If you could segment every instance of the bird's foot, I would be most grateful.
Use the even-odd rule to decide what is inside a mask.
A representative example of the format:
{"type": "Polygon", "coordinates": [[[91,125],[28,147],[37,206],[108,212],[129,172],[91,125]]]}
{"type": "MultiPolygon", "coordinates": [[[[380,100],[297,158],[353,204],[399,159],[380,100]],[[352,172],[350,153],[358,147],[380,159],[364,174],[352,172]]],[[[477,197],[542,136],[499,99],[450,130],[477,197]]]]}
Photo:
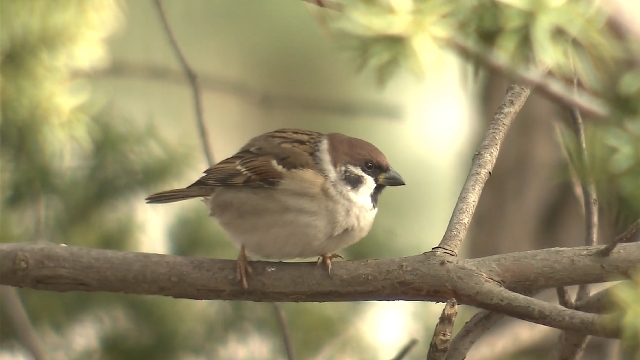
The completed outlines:
{"type": "Polygon", "coordinates": [[[345,259],[340,254],[334,253],[330,255],[328,254],[323,254],[318,257],[317,265],[318,264],[322,263],[321,262],[327,267],[329,274],[331,273],[331,261],[336,258],[345,259]]]}
{"type": "Polygon", "coordinates": [[[252,271],[247,258],[245,251],[245,247],[243,244],[240,249],[240,252],[237,259],[237,274],[238,280],[242,281],[242,286],[245,290],[248,289],[247,276],[251,275],[252,271]]]}

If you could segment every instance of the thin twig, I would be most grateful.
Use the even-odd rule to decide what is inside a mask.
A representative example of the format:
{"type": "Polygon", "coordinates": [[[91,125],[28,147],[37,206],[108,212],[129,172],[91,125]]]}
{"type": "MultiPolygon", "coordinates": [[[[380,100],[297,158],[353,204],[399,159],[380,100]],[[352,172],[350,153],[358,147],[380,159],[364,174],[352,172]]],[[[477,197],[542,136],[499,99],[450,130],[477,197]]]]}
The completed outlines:
{"type": "Polygon", "coordinates": [[[430,346],[427,356],[427,360],[444,360],[449,350],[452,338],[453,328],[458,313],[457,306],[457,302],[454,298],[447,301],[447,302],[436,325],[430,346]]]}
{"type": "Polygon", "coordinates": [[[609,244],[599,250],[595,253],[597,256],[608,257],[618,244],[626,242],[640,227],[640,218],[633,223],[631,225],[625,232],[617,237],[609,244]]]}
{"type": "Polygon", "coordinates": [[[560,305],[566,308],[573,309],[575,306],[575,304],[571,297],[570,293],[567,291],[565,287],[557,287],[556,289],[558,300],[560,305]]]}
{"type": "MultiPolygon", "coordinates": [[[[403,110],[399,105],[390,102],[377,100],[329,99],[324,99],[272,92],[232,79],[214,75],[198,74],[198,82],[204,93],[209,92],[222,93],[234,97],[251,105],[268,110],[302,111],[324,113],[340,116],[351,117],[377,118],[387,120],[399,120],[403,118],[403,110]]],[[[184,72],[166,66],[153,64],[144,64],[122,61],[114,61],[109,68],[87,72],[80,72],[75,75],[81,77],[90,76],[96,78],[139,78],[182,85],[186,83],[190,85],[189,79],[185,79],[184,72]]]]}
{"type": "Polygon", "coordinates": [[[272,303],[274,312],[278,321],[280,329],[282,334],[283,342],[287,355],[288,360],[295,360],[295,355],[293,349],[293,344],[291,338],[290,332],[287,323],[285,314],[280,304],[281,303],[274,302],[272,303]]]}
{"type": "Polygon", "coordinates": [[[524,104],[530,93],[530,88],[511,84],[506,95],[490,123],[484,139],[474,156],[470,171],[459,197],[446,231],[442,240],[434,250],[441,250],[453,256],[457,256],[469,228],[472,217],[474,213],[484,186],[489,177],[497,159],[500,147],[512,122],[524,104]]]}
{"type": "Polygon", "coordinates": [[[208,134],[204,118],[201,92],[197,76],[192,68],[187,61],[185,56],[179,45],[167,18],[166,14],[161,1],[159,0],[155,0],[156,7],[160,16],[164,29],[172,47],[184,71],[188,78],[192,88],[196,113],[196,117],[202,143],[207,161],[210,167],[214,164],[214,158],[208,138],[208,134]]]}
{"type": "MultiPolygon", "coordinates": [[[[582,173],[581,180],[581,184],[584,201],[585,227],[585,245],[589,246],[593,246],[597,245],[598,222],[598,202],[596,192],[595,182],[591,173],[588,156],[584,124],[579,111],[573,107],[570,111],[572,121],[578,142],[579,166],[582,173]]],[[[590,292],[588,285],[580,285],[576,297],[576,301],[580,301],[588,297],[590,292]]]]}
{"type": "Polygon", "coordinates": [[[403,346],[400,350],[391,360],[400,360],[404,359],[413,348],[418,344],[418,340],[414,338],[412,338],[408,343],[403,346]]]}
{"type": "Polygon", "coordinates": [[[17,293],[15,288],[7,286],[0,286],[0,303],[9,321],[13,326],[18,336],[20,342],[28,352],[32,355],[35,360],[47,360],[46,353],[23,305],[17,293]]]}
{"type": "Polygon", "coordinates": [[[517,82],[530,86],[535,88],[548,98],[560,104],[577,109],[587,115],[601,118],[605,118],[610,114],[610,109],[603,100],[594,97],[584,92],[576,93],[572,91],[571,87],[547,75],[546,71],[530,69],[526,71],[522,69],[515,69],[510,61],[493,54],[493,50],[472,45],[468,42],[458,39],[454,39],[448,45],[454,50],[464,56],[477,60],[488,68],[496,71],[502,74],[513,76],[517,82]]]}

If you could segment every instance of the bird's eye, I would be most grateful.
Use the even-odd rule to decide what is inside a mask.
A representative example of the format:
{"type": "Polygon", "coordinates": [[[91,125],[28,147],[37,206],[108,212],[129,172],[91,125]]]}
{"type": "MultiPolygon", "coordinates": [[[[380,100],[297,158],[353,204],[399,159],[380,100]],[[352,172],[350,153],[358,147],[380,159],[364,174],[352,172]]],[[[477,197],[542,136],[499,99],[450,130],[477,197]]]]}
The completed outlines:
{"type": "Polygon", "coordinates": [[[373,171],[375,167],[374,163],[371,161],[369,161],[365,163],[364,168],[367,171],[373,171]]]}

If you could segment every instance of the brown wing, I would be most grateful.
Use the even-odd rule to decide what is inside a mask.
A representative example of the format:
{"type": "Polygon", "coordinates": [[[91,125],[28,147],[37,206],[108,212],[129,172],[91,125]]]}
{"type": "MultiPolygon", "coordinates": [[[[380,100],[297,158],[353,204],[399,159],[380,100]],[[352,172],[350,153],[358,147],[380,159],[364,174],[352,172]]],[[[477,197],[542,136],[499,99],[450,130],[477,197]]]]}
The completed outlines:
{"type": "Polygon", "coordinates": [[[218,163],[205,171],[205,175],[189,187],[210,186],[235,186],[274,187],[284,176],[286,170],[305,168],[314,169],[318,167],[312,155],[323,135],[319,133],[310,131],[293,129],[282,129],[261,135],[252,139],[235,155],[218,163]]]}

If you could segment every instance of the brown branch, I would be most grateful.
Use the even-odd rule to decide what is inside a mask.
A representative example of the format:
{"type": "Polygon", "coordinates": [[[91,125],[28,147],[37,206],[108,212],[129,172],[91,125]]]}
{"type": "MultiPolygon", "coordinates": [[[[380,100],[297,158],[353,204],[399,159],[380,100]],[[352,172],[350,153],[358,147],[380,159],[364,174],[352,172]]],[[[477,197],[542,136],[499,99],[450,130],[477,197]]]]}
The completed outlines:
{"type": "Polygon", "coordinates": [[[210,167],[214,164],[214,159],[208,137],[208,133],[203,113],[202,97],[197,75],[190,65],[187,61],[185,56],[179,45],[171,27],[169,23],[161,1],[159,0],[155,0],[156,7],[160,16],[164,28],[173,50],[175,53],[181,65],[184,72],[188,78],[192,88],[196,113],[197,122],[202,143],[202,146],[205,148],[206,158],[210,167]]]}
{"type": "Polygon", "coordinates": [[[571,295],[570,294],[566,289],[565,287],[557,287],[556,290],[559,304],[564,307],[569,309],[573,309],[575,305],[573,299],[571,299],[571,295]]]}
{"type": "Polygon", "coordinates": [[[252,288],[245,290],[236,282],[236,261],[72,247],[39,242],[27,243],[0,244],[0,284],[52,291],[101,291],[170,296],[178,298],[237,300],[280,302],[318,302],[388,300],[439,301],[455,298],[458,302],[564,330],[578,330],[602,337],[619,337],[619,323],[609,323],[609,318],[568,309],[511,292],[535,291],[545,288],[603,282],[619,278],[640,266],[640,243],[622,244],[608,257],[591,256],[599,247],[558,248],[506,254],[474,259],[443,258],[432,254],[425,254],[408,257],[373,260],[346,261],[335,263],[330,276],[312,263],[252,262],[253,276],[252,288]]]}
{"type": "Polygon", "coordinates": [[[609,287],[596,293],[585,299],[576,303],[575,309],[586,312],[601,314],[614,312],[617,306],[613,298],[614,294],[627,285],[625,281],[609,287]]]}
{"type": "Polygon", "coordinates": [[[610,255],[613,250],[619,243],[623,243],[629,239],[640,227],[640,219],[638,219],[622,234],[617,237],[610,243],[596,252],[596,255],[605,257],[610,255]]]}
{"type": "Polygon", "coordinates": [[[45,360],[47,357],[41,342],[32,325],[28,315],[17,293],[15,288],[4,286],[0,286],[0,303],[7,317],[17,334],[18,339],[27,351],[32,355],[34,360],[45,360]]]}
{"type": "Polygon", "coordinates": [[[414,347],[418,344],[418,340],[414,338],[408,342],[408,343],[403,346],[400,350],[391,360],[401,360],[405,358],[414,347]]]}
{"type": "Polygon", "coordinates": [[[286,352],[288,360],[295,360],[295,355],[293,349],[293,345],[288,325],[287,325],[285,313],[279,303],[273,301],[272,305],[283,337],[283,342],[286,352]]]}
{"type": "Polygon", "coordinates": [[[485,310],[481,310],[474,315],[462,328],[456,335],[451,342],[449,351],[446,358],[448,360],[463,360],[466,358],[469,351],[476,341],[489,329],[499,321],[505,317],[506,315],[485,310]]]}
{"type": "Polygon", "coordinates": [[[514,69],[510,61],[493,54],[493,50],[478,47],[471,44],[460,39],[456,39],[446,44],[463,56],[477,60],[486,67],[499,73],[513,77],[515,81],[529,86],[534,87],[549,99],[557,103],[565,105],[571,108],[575,108],[587,115],[595,117],[604,118],[609,116],[610,110],[604,101],[583,92],[575,93],[571,87],[547,75],[545,71],[533,70],[514,69]]]}
{"type": "Polygon", "coordinates": [[[494,116],[483,140],[478,150],[474,156],[470,171],[457,202],[443,239],[434,250],[441,250],[453,256],[457,256],[469,228],[472,217],[474,213],[484,186],[489,177],[497,159],[501,144],[512,122],[525,102],[530,93],[530,88],[513,85],[510,86],[504,99],[494,116]]]}
{"type": "MultiPolygon", "coordinates": [[[[404,116],[401,107],[396,104],[383,101],[373,100],[356,101],[328,100],[272,93],[258,89],[241,82],[210,75],[198,75],[199,84],[203,90],[207,91],[227,94],[249,103],[254,106],[270,110],[277,109],[326,113],[345,117],[349,116],[398,120],[404,116]]],[[[178,85],[182,85],[189,80],[184,78],[184,73],[162,65],[146,64],[139,64],[121,61],[116,61],[108,68],[87,73],[79,73],[78,76],[91,76],[95,78],[139,78],[154,81],[160,81],[178,85]]]]}
{"type": "MultiPolygon", "coordinates": [[[[585,131],[584,124],[580,112],[575,107],[569,110],[573,128],[577,141],[578,147],[577,166],[580,171],[580,181],[582,193],[585,222],[585,245],[592,246],[597,245],[598,219],[598,203],[595,182],[590,170],[585,131]]],[[[551,359],[571,360],[580,358],[585,348],[589,338],[586,334],[579,332],[563,332],[561,335],[557,345],[551,355],[551,359]]],[[[581,284],[578,289],[575,301],[572,302],[565,291],[565,298],[560,297],[561,293],[559,290],[559,297],[561,304],[568,308],[573,308],[576,302],[582,301],[588,298],[591,290],[589,284],[581,284]]],[[[577,92],[577,79],[574,79],[574,88],[577,92]]]]}
{"type": "MultiPolygon", "coordinates": [[[[517,320],[511,321],[497,329],[489,330],[498,322],[506,316],[502,314],[482,310],[475,314],[462,328],[453,339],[446,360],[464,360],[473,346],[470,357],[477,360],[486,359],[509,358],[525,348],[533,347],[544,341],[551,341],[556,335],[555,329],[542,326],[532,323],[523,323],[517,320]]],[[[577,310],[595,313],[613,312],[614,304],[609,297],[600,292],[590,297],[583,303],[575,305],[577,310]]],[[[545,301],[550,301],[554,299],[549,291],[539,298],[545,301]]],[[[603,283],[594,285],[599,288],[604,289],[611,286],[603,283]]]]}
{"type": "Polygon", "coordinates": [[[457,307],[457,303],[455,299],[449,299],[447,302],[436,325],[430,346],[427,356],[427,360],[444,360],[450,348],[454,324],[458,313],[457,307]]]}

